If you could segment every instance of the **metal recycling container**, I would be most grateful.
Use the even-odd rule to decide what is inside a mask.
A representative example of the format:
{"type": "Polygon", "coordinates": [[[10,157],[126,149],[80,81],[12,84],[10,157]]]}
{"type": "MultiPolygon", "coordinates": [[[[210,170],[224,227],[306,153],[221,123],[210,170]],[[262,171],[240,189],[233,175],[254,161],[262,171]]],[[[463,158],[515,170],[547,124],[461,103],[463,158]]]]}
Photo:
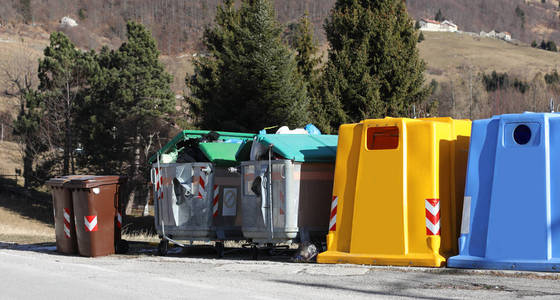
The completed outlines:
{"type": "MultiPolygon", "coordinates": [[[[243,234],[246,238],[257,244],[275,244],[285,242],[320,242],[328,232],[329,212],[330,207],[334,174],[334,162],[336,155],[337,136],[329,135],[295,135],[263,134],[257,136],[254,143],[258,143],[271,151],[270,155],[271,159],[255,160],[242,162],[241,167],[243,192],[242,196],[243,234]]],[[[266,154],[261,157],[267,158],[266,154]]]]}
{"type": "MultiPolygon", "coordinates": [[[[241,178],[239,173],[230,168],[238,165],[235,155],[242,146],[242,142],[252,139],[254,134],[224,132],[217,132],[218,137],[211,141],[201,141],[189,144],[204,156],[205,162],[183,162],[167,163],[157,162],[158,157],[154,157],[151,161],[156,160],[152,165],[151,176],[154,189],[155,227],[162,240],[159,247],[160,254],[166,255],[168,241],[183,246],[179,241],[184,240],[191,241],[195,240],[214,241],[223,249],[223,240],[239,240],[243,239],[241,228],[241,217],[240,194],[241,178]]],[[[163,155],[167,152],[174,153],[181,157],[183,151],[189,150],[182,147],[180,143],[194,139],[200,139],[210,133],[209,131],[183,131],[162,149],[157,155],[163,155]]],[[[224,254],[219,252],[219,256],[224,254]]],[[[193,157],[197,156],[191,153],[193,157]]]]}
{"type": "Polygon", "coordinates": [[[171,164],[154,164],[152,170],[155,181],[154,187],[156,198],[154,202],[155,208],[155,226],[158,234],[177,240],[211,239],[215,237],[215,233],[212,227],[212,221],[213,183],[214,179],[212,163],[173,163],[171,164]]]}
{"type": "Polygon", "coordinates": [[[88,176],[66,182],[65,187],[71,190],[74,210],[78,251],[81,256],[94,257],[114,254],[116,250],[121,253],[123,251],[115,248],[121,247],[122,207],[122,202],[120,198],[122,195],[121,188],[126,181],[126,177],[116,176],[88,176]]]}
{"type": "Polygon", "coordinates": [[[74,254],[78,252],[75,226],[73,205],[72,198],[72,194],[70,190],[64,187],[64,184],[73,179],[79,178],[79,175],[74,175],[70,176],[51,178],[45,184],[50,187],[53,201],[53,208],[56,242],[57,251],[63,253],[70,254],[74,254]]]}
{"type": "Polygon", "coordinates": [[[447,118],[410,119],[402,118],[384,118],[386,119],[365,120],[359,123],[342,125],[339,130],[339,136],[329,233],[327,237],[327,251],[318,255],[317,263],[342,263],[441,267],[448,257],[457,252],[456,240],[459,234],[460,212],[463,196],[471,122],[467,120],[455,120],[447,118]]]}
{"type": "Polygon", "coordinates": [[[560,192],[557,181],[560,176],[560,113],[523,113],[495,116],[489,119],[474,121],[469,154],[461,231],[459,239],[459,255],[450,258],[447,265],[456,268],[496,269],[560,272],[560,192]]]}

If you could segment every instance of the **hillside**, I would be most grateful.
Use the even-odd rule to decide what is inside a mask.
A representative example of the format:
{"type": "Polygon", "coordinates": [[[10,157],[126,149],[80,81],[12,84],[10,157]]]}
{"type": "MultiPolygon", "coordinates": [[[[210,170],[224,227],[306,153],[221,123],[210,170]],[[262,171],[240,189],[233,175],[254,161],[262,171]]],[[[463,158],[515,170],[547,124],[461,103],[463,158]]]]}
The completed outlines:
{"type": "MultiPolygon", "coordinates": [[[[43,28],[47,31],[63,30],[82,48],[95,49],[105,44],[118,46],[124,37],[126,20],[135,19],[150,27],[163,53],[170,54],[190,52],[201,49],[200,39],[205,27],[212,22],[217,6],[222,0],[199,1],[195,0],[100,0],[93,1],[77,0],[4,0],[0,6],[0,30],[5,30],[22,23],[33,24],[43,28]],[[60,28],[59,20],[65,16],[70,16],[78,22],[79,26],[75,28],[60,28]]],[[[427,17],[432,18],[440,8],[444,17],[453,21],[458,25],[460,30],[475,32],[496,30],[511,32],[514,38],[530,44],[533,40],[552,40],[560,44],[560,24],[558,0],[520,0],[472,0],[468,1],[456,0],[408,0],[407,4],[411,16],[416,19],[427,17]]],[[[318,41],[324,44],[325,38],[322,26],[335,0],[275,0],[275,5],[279,21],[287,25],[295,22],[307,11],[314,25],[318,41]]]]}
{"type": "Polygon", "coordinates": [[[446,81],[460,74],[463,68],[474,68],[478,72],[506,72],[520,77],[525,80],[531,80],[538,72],[547,73],[560,68],[560,53],[553,52],[532,48],[526,45],[516,45],[497,39],[474,37],[467,34],[423,32],[426,40],[419,44],[420,54],[427,64],[426,76],[428,80],[446,81]]]}
{"type": "Polygon", "coordinates": [[[407,4],[410,14],[416,19],[434,16],[438,10],[441,10],[444,18],[452,20],[458,25],[460,30],[478,33],[483,30],[487,32],[493,30],[510,32],[513,38],[530,44],[533,40],[539,41],[543,39],[560,42],[560,31],[559,4],[557,0],[545,0],[545,4],[540,0],[471,0],[467,1],[455,0],[408,0],[407,4]]]}
{"type": "Polygon", "coordinates": [[[560,53],[541,50],[525,45],[517,45],[496,39],[453,33],[435,33],[425,32],[425,40],[419,44],[420,55],[426,63],[426,83],[436,80],[437,88],[432,98],[439,102],[438,115],[443,116],[450,116],[458,118],[484,118],[496,114],[512,112],[533,111],[548,111],[549,98],[559,99],[560,91],[556,88],[548,85],[545,80],[545,76],[560,68],[560,53]],[[521,92],[512,87],[490,92],[484,87],[484,76],[490,76],[493,71],[507,75],[512,83],[517,80],[527,86],[527,91],[521,92]]]}
{"type": "MultiPolygon", "coordinates": [[[[150,26],[163,54],[160,58],[174,78],[172,88],[179,95],[187,92],[184,82],[185,74],[192,74],[192,54],[199,52],[200,36],[205,26],[211,23],[216,6],[222,0],[198,1],[159,0],[155,1],[141,0],[134,1],[124,0],[77,1],[63,0],[30,0],[29,10],[22,8],[19,0],[11,0],[0,5],[0,66],[3,70],[26,69],[36,72],[37,60],[48,41],[49,31],[64,30],[81,49],[99,48],[102,44],[117,47],[122,43],[125,19],[134,18],[150,26]],[[57,20],[66,15],[74,17],[80,25],[73,28],[61,28],[57,20]],[[34,25],[24,25],[26,19],[34,25]]],[[[435,79],[438,89],[432,97],[440,103],[439,114],[457,117],[485,117],[491,114],[509,110],[544,109],[549,98],[559,96],[557,91],[548,89],[543,82],[543,75],[558,69],[560,54],[531,48],[525,43],[514,44],[492,39],[476,37],[465,34],[437,33],[424,33],[426,40],[419,44],[420,52],[427,65],[426,78],[428,83],[435,79]],[[489,109],[492,96],[483,88],[483,76],[493,71],[507,73],[510,77],[522,80],[539,88],[539,94],[533,93],[532,98],[539,99],[539,105],[489,109]],[[460,109],[460,103],[477,103],[480,111],[460,109]]],[[[558,8],[558,0],[534,1],[501,0],[489,1],[475,0],[466,2],[457,0],[411,0],[407,2],[412,18],[431,17],[440,8],[444,16],[455,21],[463,31],[495,30],[512,32],[514,38],[530,41],[534,39],[560,39],[558,8]],[[524,11],[524,27],[520,28],[520,21],[515,12],[517,7],[524,11]]],[[[275,0],[278,18],[286,24],[293,23],[307,10],[312,18],[323,52],[327,49],[322,28],[323,21],[335,0],[275,0]]],[[[9,126],[18,108],[18,100],[10,95],[10,88],[7,84],[5,72],[0,72],[0,121],[9,126]]],[[[527,95],[509,95],[524,101],[527,95]]]]}

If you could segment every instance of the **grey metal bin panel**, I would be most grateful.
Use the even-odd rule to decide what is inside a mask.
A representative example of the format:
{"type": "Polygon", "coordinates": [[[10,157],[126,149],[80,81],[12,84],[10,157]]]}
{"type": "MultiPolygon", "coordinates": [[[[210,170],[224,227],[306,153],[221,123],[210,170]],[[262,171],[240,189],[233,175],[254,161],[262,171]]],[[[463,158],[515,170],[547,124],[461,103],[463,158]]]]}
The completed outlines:
{"type": "MultiPolygon", "coordinates": [[[[175,163],[173,164],[160,164],[160,172],[158,172],[161,177],[159,192],[157,182],[154,184],[155,206],[155,224],[158,234],[162,234],[171,235],[176,238],[188,239],[191,238],[209,238],[216,235],[212,227],[212,197],[213,177],[210,172],[208,175],[201,170],[204,169],[212,170],[212,163],[175,163]],[[202,189],[201,176],[204,181],[204,189],[202,189]],[[163,192],[163,196],[160,200],[156,198],[163,192]],[[173,180],[180,182],[176,185],[173,180]]],[[[153,164],[152,177],[154,177],[155,171],[157,164],[153,164]]]]}
{"type": "Polygon", "coordinates": [[[266,202],[267,185],[263,190],[263,198],[256,195],[250,190],[253,182],[257,176],[262,175],[266,177],[269,161],[251,161],[242,163],[242,180],[243,198],[242,202],[243,214],[243,233],[245,237],[260,242],[271,242],[275,243],[292,240],[300,233],[306,235],[302,239],[312,238],[316,235],[324,236],[328,230],[328,226],[334,171],[334,165],[326,163],[301,163],[288,160],[276,160],[271,162],[273,171],[272,176],[272,219],[274,226],[271,233],[267,211],[266,202]]]}
{"type": "Polygon", "coordinates": [[[242,220],[241,193],[241,175],[238,173],[234,173],[228,172],[227,168],[215,167],[213,174],[218,200],[215,214],[213,218],[213,223],[219,239],[232,240],[236,240],[243,239],[243,235],[241,230],[242,220]]]}
{"type": "Polygon", "coordinates": [[[322,229],[327,233],[328,227],[334,177],[334,165],[326,163],[304,163],[301,167],[300,177],[299,204],[299,208],[298,223],[300,227],[304,227],[322,229]]]}

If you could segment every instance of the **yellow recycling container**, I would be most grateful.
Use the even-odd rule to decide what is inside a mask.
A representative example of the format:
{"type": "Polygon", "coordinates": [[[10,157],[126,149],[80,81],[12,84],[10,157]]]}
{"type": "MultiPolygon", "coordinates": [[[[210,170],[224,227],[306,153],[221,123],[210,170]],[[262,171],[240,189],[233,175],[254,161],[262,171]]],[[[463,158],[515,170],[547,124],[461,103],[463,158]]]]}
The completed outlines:
{"type": "Polygon", "coordinates": [[[348,124],[340,126],[329,230],[326,252],[319,254],[317,261],[321,263],[347,263],[381,265],[404,265],[438,267],[443,265],[447,257],[458,254],[457,243],[460,226],[471,126],[471,120],[454,120],[449,118],[408,119],[404,118],[387,118],[363,121],[357,124],[348,124]]]}

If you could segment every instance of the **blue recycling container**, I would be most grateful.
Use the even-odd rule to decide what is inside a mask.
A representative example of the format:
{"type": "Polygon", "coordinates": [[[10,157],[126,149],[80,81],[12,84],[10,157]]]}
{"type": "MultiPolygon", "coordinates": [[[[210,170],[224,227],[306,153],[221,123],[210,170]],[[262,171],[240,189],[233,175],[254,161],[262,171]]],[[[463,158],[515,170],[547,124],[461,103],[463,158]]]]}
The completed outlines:
{"type": "Polygon", "coordinates": [[[492,118],[473,122],[469,154],[461,231],[459,239],[459,255],[448,259],[448,267],[467,268],[520,270],[560,272],[560,114],[552,113],[524,113],[496,116],[492,118]]]}

